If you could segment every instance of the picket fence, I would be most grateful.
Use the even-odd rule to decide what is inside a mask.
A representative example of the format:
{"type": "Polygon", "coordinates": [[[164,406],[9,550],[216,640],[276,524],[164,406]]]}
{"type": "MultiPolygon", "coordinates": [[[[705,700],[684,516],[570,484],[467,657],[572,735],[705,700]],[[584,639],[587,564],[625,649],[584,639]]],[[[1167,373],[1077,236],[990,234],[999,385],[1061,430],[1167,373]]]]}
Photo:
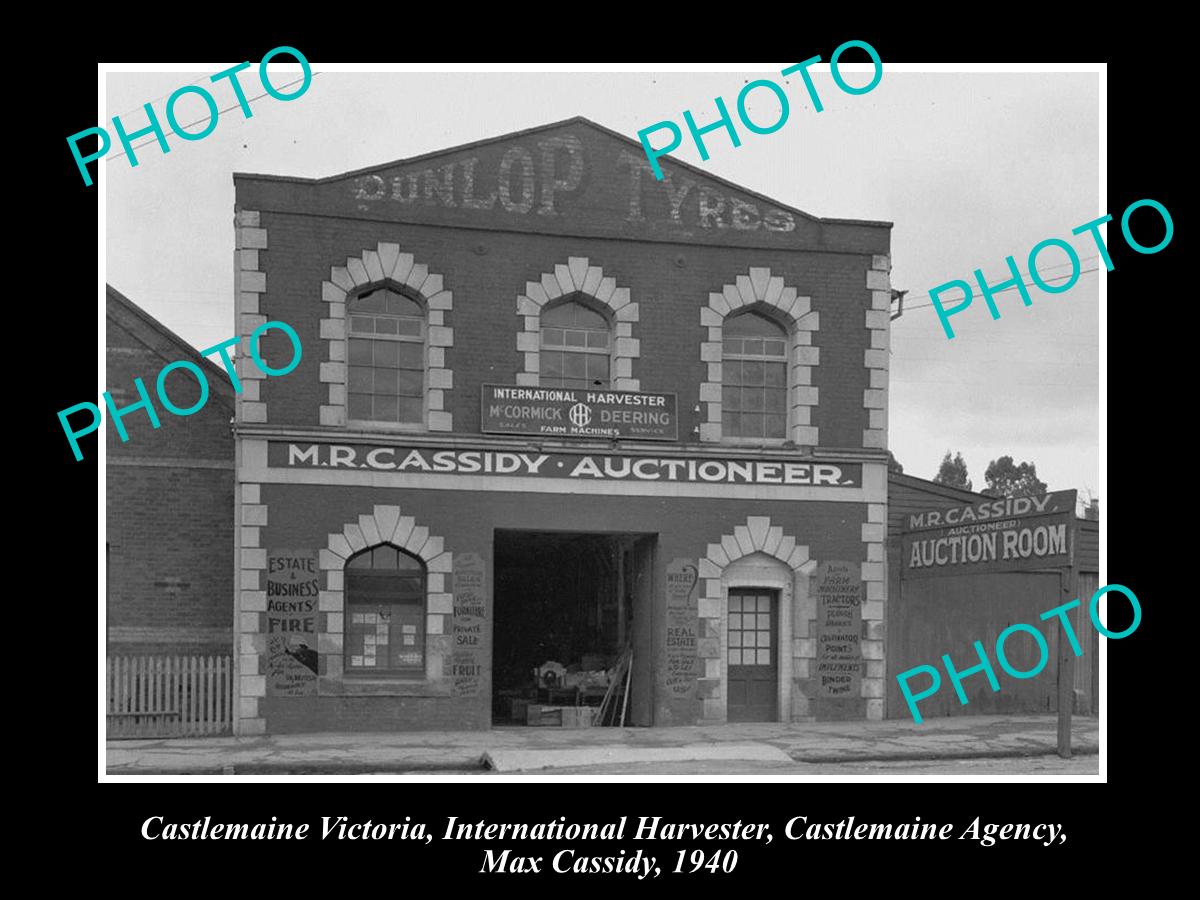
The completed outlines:
{"type": "Polygon", "coordinates": [[[232,730],[232,658],[227,656],[127,656],[106,658],[107,738],[168,737],[229,734],[232,730]]]}

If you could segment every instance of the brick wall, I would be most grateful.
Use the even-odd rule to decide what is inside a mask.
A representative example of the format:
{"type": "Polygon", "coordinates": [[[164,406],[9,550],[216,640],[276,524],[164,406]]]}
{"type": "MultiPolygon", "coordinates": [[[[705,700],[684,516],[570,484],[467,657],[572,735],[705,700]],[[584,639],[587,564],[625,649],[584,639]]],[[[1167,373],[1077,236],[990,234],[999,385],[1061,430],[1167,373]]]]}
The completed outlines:
{"type": "MultiPolygon", "coordinates": [[[[229,424],[233,408],[221,391],[212,388],[205,408],[188,418],[170,415],[154,400],[162,424],[155,430],[141,409],[123,419],[130,439],[122,444],[107,417],[104,424],[108,463],[106,474],[108,566],[107,617],[110,654],[149,653],[229,653],[232,647],[234,446],[229,424]]],[[[152,398],[159,369],[176,359],[188,358],[186,348],[170,351],[171,340],[153,332],[145,322],[126,323],[108,318],[106,384],[119,407],[139,400],[132,379],[140,376],[152,398]]],[[[175,373],[166,384],[172,402],[185,409],[198,399],[199,388],[188,375],[175,373]]]]}
{"type": "MultiPolygon", "coordinates": [[[[554,494],[383,489],[352,486],[263,484],[259,499],[269,512],[260,536],[263,547],[323,548],[328,534],[372,509],[375,504],[394,504],[443,539],[448,551],[478,553],[487,565],[489,591],[495,582],[492,572],[494,529],[635,532],[656,535],[653,605],[634,609],[634,627],[635,676],[631,706],[634,725],[693,723],[703,714],[698,703],[669,701],[669,692],[654,685],[665,676],[664,572],[667,561],[677,557],[702,559],[708,545],[743,525],[750,516],[767,516],[814,557],[867,561],[861,532],[868,515],[864,504],[814,502],[806,503],[688,498],[594,497],[567,505],[554,494]]],[[[268,732],[339,730],[354,731],[487,728],[490,723],[490,675],[477,698],[378,696],[261,697],[257,708],[268,732]]],[[[483,660],[490,673],[492,620],[484,628],[483,660]]],[[[487,607],[499,616],[491,600],[487,607]]]]}
{"type": "MultiPolygon", "coordinates": [[[[447,407],[453,414],[456,432],[471,433],[479,430],[479,385],[486,381],[512,384],[523,365],[514,338],[521,325],[516,303],[526,284],[573,256],[584,256],[627,289],[641,311],[632,336],[640,341],[640,358],[633,364],[633,377],[640,379],[642,390],[678,393],[682,440],[693,443],[701,415],[693,412],[707,371],[700,358],[700,345],[708,338],[698,314],[710,294],[754,267],[767,267],[801,295],[810,296],[821,321],[812,343],[820,349],[820,363],[812,374],[821,399],[813,418],[824,447],[862,447],[862,433],[869,425],[862,394],[870,385],[862,354],[871,346],[864,313],[872,307],[867,277],[872,255],[638,243],[463,229],[449,242],[444,228],[393,223],[369,223],[261,211],[261,222],[269,236],[269,248],[260,252],[259,266],[268,275],[259,310],[269,319],[281,319],[296,328],[305,351],[300,366],[288,375],[262,383],[272,425],[312,426],[319,424],[319,409],[329,395],[319,378],[320,363],[329,361],[327,342],[320,338],[320,321],[325,315],[321,286],[330,276],[330,270],[382,242],[393,242],[442,276],[455,301],[445,323],[454,329],[454,346],[446,350],[447,366],[454,371],[454,388],[447,392],[447,407]]],[[[263,337],[264,357],[274,366],[285,365],[292,352],[286,336],[272,331],[263,337]]]]}

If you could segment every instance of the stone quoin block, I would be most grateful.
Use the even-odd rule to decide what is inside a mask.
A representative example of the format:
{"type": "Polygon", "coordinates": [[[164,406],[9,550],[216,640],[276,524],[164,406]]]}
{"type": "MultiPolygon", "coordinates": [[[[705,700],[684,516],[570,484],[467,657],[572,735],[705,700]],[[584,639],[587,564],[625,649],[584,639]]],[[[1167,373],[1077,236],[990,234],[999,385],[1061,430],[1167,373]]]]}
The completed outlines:
{"type": "Polygon", "coordinates": [[[265,675],[242,675],[240,678],[240,695],[243,697],[261,697],[266,696],[266,679],[265,675]]]}
{"type": "Polygon", "coordinates": [[[263,612],[267,611],[267,597],[265,591],[247,590],[242,591],[241,609],[245,612],[263,612]]]}

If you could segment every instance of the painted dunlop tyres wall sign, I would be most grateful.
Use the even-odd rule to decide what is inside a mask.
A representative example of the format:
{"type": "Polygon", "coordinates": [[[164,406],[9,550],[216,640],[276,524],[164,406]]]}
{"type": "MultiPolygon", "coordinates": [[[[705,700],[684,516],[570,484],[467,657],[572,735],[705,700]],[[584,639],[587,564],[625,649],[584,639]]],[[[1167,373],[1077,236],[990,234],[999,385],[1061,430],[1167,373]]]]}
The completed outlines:
{"type": "Polygon", "coordinates": [[[845,488],[862,487],[862,465],[857,463],[818,463],[805,459],[686,458],[617,454],[475,450],[391,445],[272,442],[268,446],[268,466],[286,468],[339,468],[435,475],[477,475],[573,479],[589,481],[612,481],[823,486],[845,488]]]}
{"type": "Polygon", "coordinates": [[[482,432],[577,437],[596,437],[675,441],[679,439],[676,394],[563,388],[539,388],[485,384],[482,388],[481,423],[482,432]]]}
{"type": "Polygon", "coordinates": [[[1071,564],[1076,490],[1053,492],[1040,496],[987,500],[967,506],[928,510],[908,516],[902,538],[902,574],[906,579],[989,572],[1060,568],[1071,564]]]}

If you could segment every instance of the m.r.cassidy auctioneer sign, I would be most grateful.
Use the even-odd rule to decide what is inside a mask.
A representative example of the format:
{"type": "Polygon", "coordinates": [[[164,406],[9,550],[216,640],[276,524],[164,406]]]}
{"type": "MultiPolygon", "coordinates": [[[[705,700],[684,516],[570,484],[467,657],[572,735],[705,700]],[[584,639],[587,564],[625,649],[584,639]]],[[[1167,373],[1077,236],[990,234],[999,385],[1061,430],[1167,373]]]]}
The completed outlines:
{"type": "Polygon", "coordinates": [[[481,430],[486,433],[530,434],[551,436],[628,438],[646,440],[678,440],[678,420],[675,394],[565,388],[547,388],[484,384],[482,388],[481,430]]]}
{"type": "Polygon", "coordinates": [[[688,458],[614,454],[473,450],[395,445],[300,443],[270,441],[268,448],[268,466],[288,468],[304,467],[362,469],[436,475],[477,475],[621,481],[825,486],[852,488],[862,487],[862,464],[850,463],[829,464],[797,459],[688,458]]]}

